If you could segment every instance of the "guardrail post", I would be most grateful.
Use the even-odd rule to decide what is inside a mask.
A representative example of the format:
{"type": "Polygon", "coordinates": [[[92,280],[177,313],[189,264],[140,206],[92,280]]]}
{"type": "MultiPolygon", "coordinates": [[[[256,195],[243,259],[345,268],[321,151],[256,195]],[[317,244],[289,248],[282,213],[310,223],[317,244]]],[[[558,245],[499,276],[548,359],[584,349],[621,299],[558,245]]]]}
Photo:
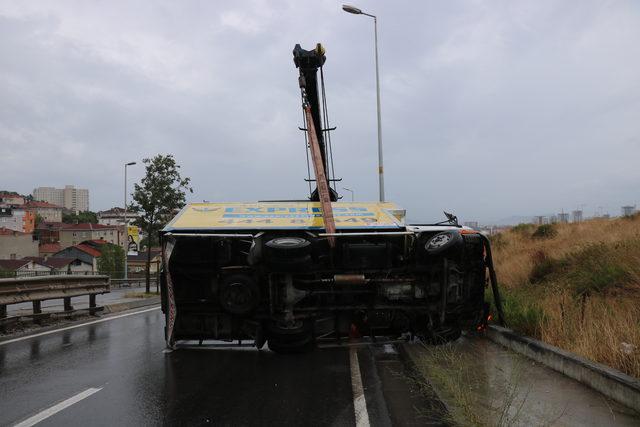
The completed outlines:
{"type": "Polygon", "coordinates": [[[96,304],[96,295],[94,294],[90,294],[89,297],[89,305],[90,313],[93,314],[95,313],[97,305],[96,304]]]}
{"type": "Polygon", "coordinates": [[[40,314],[42,313],[41,306],[41,301],[39,300],[35,301],[33,301],[33,313],[36,314],[40,314]]]}
{"type": "Polygon", "coordinates": [[[65,297],[64,299],[63,297],[64,305],[64,310],[65,312],[74,310],[73,309],[73,307],[71,304],[71,297],[65,297]]]}
{"type": "MultiPolygon", "coordinates": [[[[7,317],[7,306],[5,305],[0,305],[0,321],[1,321],[7,317]]],[[[5,333],[7,329],[6,330],[6,326],[4,323],[0,323],[0,332],[5,333]]]]}

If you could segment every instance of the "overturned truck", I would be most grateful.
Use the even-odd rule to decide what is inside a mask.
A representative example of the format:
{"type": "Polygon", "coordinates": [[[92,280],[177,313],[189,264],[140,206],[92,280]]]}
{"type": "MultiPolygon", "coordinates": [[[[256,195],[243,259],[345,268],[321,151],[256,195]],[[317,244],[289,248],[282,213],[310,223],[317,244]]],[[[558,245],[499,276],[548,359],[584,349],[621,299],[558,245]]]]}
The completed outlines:
{"type": "Polygon", "coordinates": [[[327,168],[331,150],[327,146],[328,124],[320,109],[320,99],[324,100],[324,84],[320,95],[315,73],[324,65],[324,52],[320,45],[308,52],[297,45],[294,54],[295,65],[299,68],[307,147],[313,161],[316,189],[310,188],[309,200],[248,203],[195,203],[187,205],[162,231],[163,265],[161,276],[162,307],[166,320],[165,334],[168,347],[174,347],[178,340],[253,340],[259,349],[267,344],[272,351],[283,353],[313,350],[318,338],[342,338],[357,335],[384,336],[414,335],[434,344],[459,338],[462,330],[482,328],[487,319],[488,307],[483,297],[488,275],[498,298],[488,240],[480,233],[459,225],[453,214],[440,224],[410,225],[405,223],[403,210],[391,203],[340,202],[327,168]]]}

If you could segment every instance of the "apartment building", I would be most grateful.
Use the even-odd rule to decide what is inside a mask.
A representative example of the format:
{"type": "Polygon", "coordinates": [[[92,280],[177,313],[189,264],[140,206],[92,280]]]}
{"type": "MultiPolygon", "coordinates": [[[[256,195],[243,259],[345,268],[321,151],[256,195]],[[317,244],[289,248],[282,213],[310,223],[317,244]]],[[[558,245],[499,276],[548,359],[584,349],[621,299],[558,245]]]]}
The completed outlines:
{"type": "Polygon", "coordinates": [[[37,241],[34,241],[31,234],[24,233],[6,228],[0,227],[0,259],[18,259],[30,256],[38,256],[38,245],[37,241]]]}
{"type": "Polygon", "coordinates": [[[0,207],[0,226],[11,230],[26,233],[33,233],[35,226],[35,213],[25,209],[21,206],[8,206],[4,205],[0,207]]]}
{"type": "Polygon", "coordinates": [[[47,202],[56,205],[61,206],[76,213],[89,210],[89,189],[84,189],[76,188],[72,185],[66,185],[64,188],[60,189],[52,187],[39,187],[34,189],[33,194],[34,200],[47,202]]]}
{"type": "Polygon", "coordinates": [[[39,215],[44,221],[51,222],[62,222],[62,214],[63,210],[62,206],[52,204],[48,202],[40,201],[32,201],[25,204],[24,207],[27,210],[32,212],[36,215],[39,215]]]}

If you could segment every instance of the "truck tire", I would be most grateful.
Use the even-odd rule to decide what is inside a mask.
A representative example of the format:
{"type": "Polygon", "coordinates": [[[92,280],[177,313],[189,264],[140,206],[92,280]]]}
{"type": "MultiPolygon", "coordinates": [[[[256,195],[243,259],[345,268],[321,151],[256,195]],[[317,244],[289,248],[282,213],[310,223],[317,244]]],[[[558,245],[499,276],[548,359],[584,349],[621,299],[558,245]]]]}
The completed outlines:
{"type": "Polygon", "coordinates": [[[218,294],[219,304],[228,312],[234,314],[246,314],[254,310],[258,305],[260,301],[260,295],[259,286],[252,277],[245,274],[233,274],[223,278],[220,284],[220,288],[218,294]]]}
{"type": "Polygon", "coordinates": [[[265,251],[267,255],[267,263],[272,270],[279,271],[302,271],[309,268],[312,264],[312,260],[311,251],[312,247],[310,241],[299,237],[292,236],[290,237],[279,237],[269,240],[265,245],[265,251]]]}
{"type": "Polygon", "coordinates": [[[299,324],[288,327],[277,322],[273,322],[269,323],[267,328],[268,338],[268,346],[271,351],[281,354],[296,354],[309,352],[314,350],[315,346],[315,337],[313,331],[313,326],[311,322],[307,321],[300,321],[299,324]]]}
{"type": "Polygon", "coordinates": [[[442,254],[462,243],[463,240],[461,235],[458,231],[448,230],[439,233],[433,236],[429,239],[425,245],[426,252],[430,255],[435,255],[442,254]]]}

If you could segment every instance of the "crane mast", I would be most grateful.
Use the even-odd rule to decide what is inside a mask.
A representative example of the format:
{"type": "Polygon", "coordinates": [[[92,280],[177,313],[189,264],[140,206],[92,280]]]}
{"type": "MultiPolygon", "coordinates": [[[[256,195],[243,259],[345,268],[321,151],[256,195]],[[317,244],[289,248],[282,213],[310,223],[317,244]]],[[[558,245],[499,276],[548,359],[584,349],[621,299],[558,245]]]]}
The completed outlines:
{"type": "MultiPolygon", "coordinates": [[[[303,50],[300,45],[296,44],[293,51],[294,63],[299,70],[299,82],[303,98],[303,103],[308,105],[310,112],[309,118],[305,114],[306,130],[309,135],[309,143],[308,148],[313,157],[313,149],[310,143],[311,139],[311,133],[313,133],[318,145],[320,159],[324,172],[324,181],[326,181],[328,192],[328,196],[331,201],[337,201],[338,195],[335,190],[331,188],[329,174],[327,154],[327,145],[325,139],[324,131],[329,129],[323,129],[321,117],[321,101],[324,102],[318,90],[318,69],[321,69],[326,60],[324,48],[319,42],[314,50],[303,50]],[[312,126],[314,128],[313,132],[309,132],[312,126]]],[[[321,185],[314,165],[316,188],[310,195],[310,200],[315,201],[321,201],[320,189],[321,185]]]]}
{"type": "MultiPolygon", "coordinates": [[[[311,154],[316,184],[316,191],[312,193],[311,200],[320,201],[324,226],[329,235],[336,233],[335,222],[331,202],[337,200],[337,196],[329,186],[329,180],[327,176],[327,158],[320,118],[319,101],[317,86],[317,69],[323,65],[325,60],[324,50],[319,43],[314,51],[304,51],[299,44],[294,47],[294,62],[300,70],[299,84],[301,89],[302,105],[306,123],[308,136],[308,143],[311,154]]],[[[333,236],[329,236],[329,242],[332,247],[336,244],[333,236]]]]}

